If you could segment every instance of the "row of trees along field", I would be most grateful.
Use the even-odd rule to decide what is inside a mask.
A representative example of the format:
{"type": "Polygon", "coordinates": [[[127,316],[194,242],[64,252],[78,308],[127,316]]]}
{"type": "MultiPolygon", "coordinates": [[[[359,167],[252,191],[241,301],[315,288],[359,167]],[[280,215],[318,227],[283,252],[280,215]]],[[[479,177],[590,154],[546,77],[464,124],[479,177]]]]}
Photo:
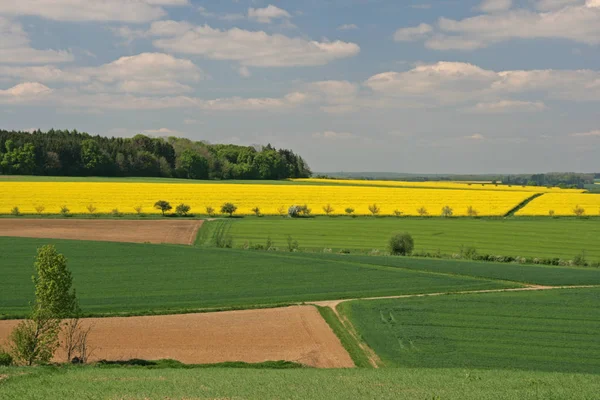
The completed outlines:
{"type": "Polygon", "coordinates": [[[130,138],[122,138],[95,136],[75,131],[59,130],[25,132],[0,130],[0,170],[1,174],[24,175],[135,177],[172,177],[194,179],[277,179],[310,177],[311,173],[309,166],[301,157],[290,150],[276,149],[269,145],[262,147],[253,147],[222,144],[210,144],[177,137],[153,138],[141,134],[130,138]]]}

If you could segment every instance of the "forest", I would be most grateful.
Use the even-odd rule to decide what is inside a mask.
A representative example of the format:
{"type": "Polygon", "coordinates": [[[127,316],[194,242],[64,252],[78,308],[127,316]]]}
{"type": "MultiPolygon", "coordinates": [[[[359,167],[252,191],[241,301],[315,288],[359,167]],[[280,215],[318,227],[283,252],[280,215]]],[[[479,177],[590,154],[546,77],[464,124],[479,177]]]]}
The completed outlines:
{"type": "Polygon", "coordinates": [[[0,130],[0,173],[6,175],[88,176],[125,177],[170,177],[192,179],[213,179],[266,180],[311,177],[311,171],[304,159],[290,150],[273,148],[270,144],[266,146],[241,146],[229,144],[210,144],[206,142],[174,137],[156,138],[140,134],[130,138],[94,136],[83,132],[53,129],[47,132],[38,131],[30,132],[0,130]]]}

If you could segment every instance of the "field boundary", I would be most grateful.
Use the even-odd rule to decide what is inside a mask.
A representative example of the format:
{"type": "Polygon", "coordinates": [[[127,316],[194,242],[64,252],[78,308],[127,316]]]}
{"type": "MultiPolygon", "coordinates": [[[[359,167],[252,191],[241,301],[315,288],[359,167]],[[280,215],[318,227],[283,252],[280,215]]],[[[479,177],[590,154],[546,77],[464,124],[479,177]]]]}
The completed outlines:
{"type": "Polygon", "coordinates": [[[539,197],[540,197],[546,193],[536,193],[517,205],[517,206],[507,212],[504,216],[505,217],[510,217],[515,216],[516,213],[525,207],[532,201],[539,197]]]}

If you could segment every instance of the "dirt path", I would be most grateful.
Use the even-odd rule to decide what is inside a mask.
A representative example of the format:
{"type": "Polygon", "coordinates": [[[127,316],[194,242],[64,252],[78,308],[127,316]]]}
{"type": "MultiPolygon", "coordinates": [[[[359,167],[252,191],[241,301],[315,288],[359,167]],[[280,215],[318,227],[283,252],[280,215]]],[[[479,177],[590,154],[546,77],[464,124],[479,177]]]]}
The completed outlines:
{"type": "Polygon", "coordinates": [[[0,219],[0,236],[83,240],[142,243],[165,243],[190,245],[194,243],[197,233],[203,222],[202,220],[131,220],[59,219],[23,219],[12,218],[8,219],[0,219]]]}
{"type": "MultiPolygon", "coordinates": [[[[243,361],[252,363],[281,360],[292,361],[319,368],[339,368],[354,367],[353,361],[329,326],[314,306],[293,306],[281,308],[175,315],[86,319],[85,323],[93,326],[88,343],[93,350],[91,360],[125,360],[135,358],[150,360],[169,358],[186,363],[216,363],[228,361],[243,361]]],[[[4,341],[18,321],[0,321],[0,344],[4,341]]],[[[65,354],[59,350],[55,360],[64,362],[65,354]]]]}

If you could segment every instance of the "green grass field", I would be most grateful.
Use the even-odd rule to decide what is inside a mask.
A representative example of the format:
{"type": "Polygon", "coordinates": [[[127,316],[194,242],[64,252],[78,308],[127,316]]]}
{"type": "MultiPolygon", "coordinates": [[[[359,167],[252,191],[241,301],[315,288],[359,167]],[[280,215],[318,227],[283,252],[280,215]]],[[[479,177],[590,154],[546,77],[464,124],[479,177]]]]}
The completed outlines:
{"type": "Polygon", "coordinates": [[[46,400],[79,399],[98,400],[103,399],[152,400],[177,399],[238,399],[261,400],[277,399],[304,400],[345,400],[349,399],[414,400],[568,400],[596,399],[600,390],[600,375],[543,372],[537,371],[480,370],[456,368],[450,369],[389,369],[317,370],[311,369],[289,370],[227,369],[165,369],[123,368],[42,368],[28,369],[0,367],[0,377],[9,376],[0,380],[0,397],[4,400],[46,400]]]}
{"type": "Polygon", "coordinates": [[[74,278],[74,284],[84,312],[92,315],[123,313],[135,314],[177,312],[202,308],[245,307],[304,301],[395,295],[414,293],[471,290],[516,286],[496,281],[406,270],[398,268],[356,263],[349,258],[323,259],[297,254],[202,248],[181,246],[12,238],[0,238],[0,252],[3,256],[0,266],[0,314],[6,317],[24,316],[34,293],[31,279],[36,248],[46,244],[54,244],[59,252],[65,254],[74,278]]]}
{"type": "Polygon", "coordinates": [[[391,218],[374,218],[320,217],[305,219],[292,219],[272,217],[234,219],[230,232],[238,246],[245,242],[262,243],[270,236],[277,246],[285,246],[287,236],[290,235],[299,242],[301,249],[316,249],[331,248],[335,250],[348,249],[355,251],[385,250],[390,236],[395,232],[408,232],[413,235],[416,250],[437,251],[448,254],[458,253],[461,246],[474,247],[481,253],[527,257],[556,257],[571,259],[585,249],[589,260],[600,261],[600,221],[596,219],[579,219],[523,218],[495,219],[391,218]]]}
{"type": "Polygon", "coordinates": [[[600,373],[600,312],[600,288],[588,289],[569,289],[529,292],[515,292],[463,295],[448,295],[439,297],[347,302],[339,306],[340,311],[350,318],[363,340],[374,349],[387,366],[418,368],[460,368],[513,369],[570,372],[600,373]]]}

